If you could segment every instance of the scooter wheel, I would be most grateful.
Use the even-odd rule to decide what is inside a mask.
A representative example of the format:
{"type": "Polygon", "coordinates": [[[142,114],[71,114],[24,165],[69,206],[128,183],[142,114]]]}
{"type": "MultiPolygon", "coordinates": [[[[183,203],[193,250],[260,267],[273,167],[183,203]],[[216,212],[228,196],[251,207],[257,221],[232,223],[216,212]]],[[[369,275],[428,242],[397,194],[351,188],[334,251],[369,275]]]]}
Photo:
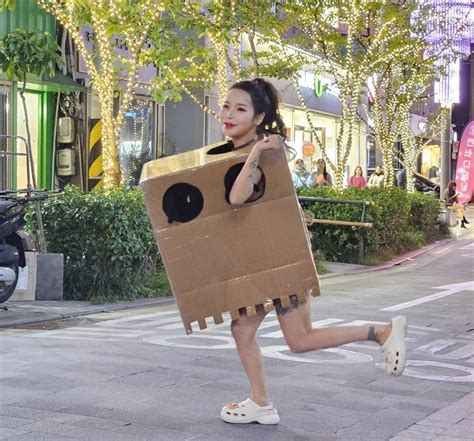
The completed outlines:
{"type": "MultiPolygon", "coordinates": [[[[8,267],[14,270],[16,276],[14,282],[8,285],[4,282],[0,281],[0,303],[2,303],[8,300],[11,296],[15,290],[18,281],[19,273],[19,268],[18,264],[9,264],[11,265],[7,265],[7,268],[8,267]]],[[[0,264],[0,266],[5,266],[5,265],[0,264]]]]}

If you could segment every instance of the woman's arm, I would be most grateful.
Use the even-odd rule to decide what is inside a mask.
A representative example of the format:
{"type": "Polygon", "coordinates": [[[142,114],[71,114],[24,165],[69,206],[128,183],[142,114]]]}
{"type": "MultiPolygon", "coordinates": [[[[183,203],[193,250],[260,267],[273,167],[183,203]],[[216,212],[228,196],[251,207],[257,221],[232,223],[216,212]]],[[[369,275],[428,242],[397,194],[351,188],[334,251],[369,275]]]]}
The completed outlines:
{"type": "Polygon", "coordinates": [[[263,139],[265,140],[257,142],[252,149],[242,169],[236,179],[229,194],[229,202],[233,205],[240,205],[245,203],[252,194],[254,190],[254,184],[257,184],[261,178],[261,173],[257,166],[260,158],[260,154],[265,150],[277,149],[282,146],[282,137],[275,135],[263,139]]]}

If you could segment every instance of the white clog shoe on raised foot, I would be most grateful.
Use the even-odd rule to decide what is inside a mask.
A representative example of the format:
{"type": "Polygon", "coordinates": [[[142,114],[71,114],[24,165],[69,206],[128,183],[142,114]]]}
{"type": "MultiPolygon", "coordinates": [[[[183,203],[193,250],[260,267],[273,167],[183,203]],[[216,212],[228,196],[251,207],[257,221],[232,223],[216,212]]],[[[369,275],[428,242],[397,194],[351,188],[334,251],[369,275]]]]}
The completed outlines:
{"type": "Polygon", "coordinates": [[[390,334],[385,343],[381,347],[381,351],[383,351],[386,368],[387,373],[396,376],[401,376],[405,368],[406,360],[406,350],[405,339],[407,328],[407,321],[405,316],[398,316],[391,319],[392,325],[392,329],[390,334]]]}

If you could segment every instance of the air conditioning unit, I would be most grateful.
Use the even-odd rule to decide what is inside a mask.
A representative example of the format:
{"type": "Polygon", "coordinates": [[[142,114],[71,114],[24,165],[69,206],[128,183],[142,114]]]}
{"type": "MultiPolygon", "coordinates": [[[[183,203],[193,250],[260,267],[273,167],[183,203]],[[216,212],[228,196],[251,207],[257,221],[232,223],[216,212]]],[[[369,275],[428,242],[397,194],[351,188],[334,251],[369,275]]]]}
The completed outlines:
{"type": "Polygon", "coordinates": [[[75,138],[74,123],[73,119],[70,117],[62,117],[58,119],[57,136],[57,143],[73,143],[75,138]]]}
{"type": "Polygon", "coordinates": [[[63,149],[57,151],[57,162],[56,160],[57,168],[57,176],[71,176],[75,174],[75,151],[72,149],[63,149]]]}

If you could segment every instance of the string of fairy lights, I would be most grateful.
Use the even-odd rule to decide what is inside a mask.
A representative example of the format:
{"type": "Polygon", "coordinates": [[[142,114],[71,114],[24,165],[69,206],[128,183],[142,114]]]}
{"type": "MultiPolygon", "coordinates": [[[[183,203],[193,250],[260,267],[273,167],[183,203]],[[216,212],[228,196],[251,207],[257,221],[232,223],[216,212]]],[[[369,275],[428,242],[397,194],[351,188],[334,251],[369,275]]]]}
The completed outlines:
{"type": "Polygon", "coordinates": [[[140,65],[139,55],[142,50],[151,25],[158,19],[163,9],[161,4],[153,0],[142,0],[140,14],[134,21],[127,13],[127,4],[119,0],[98,0],[84,4],[79,4],[73,0],[38,0],[39,5],[56,17],[60,24],[69,31],[82,57],[91,76],[93,88],[97,91],[101,105],[101,111],[103,128],[102,133],[104,181],[104,188],[111,188],[121,183],[122,175],[120,167],[118,149],[125,111],[129,107],[133,97],[134,87],[138,80],[138,72],[140,65]],[[83,7],[89,8],[91,20],[91,26],[94,30],[95,44],[99,56],[99,60],[96,65],[93,54],[86,47],[76,18],[83,7]],[[128,51],[128,56],[118,57],[110,31],[110,21],[116,20],[126,32],[122,37],[126,43],[128,51]],[[125,87],[121,90],[114,71],[118,68],[125,74],[125,87]],[[114,103],[118,92],[121,96],[119,110],[114,117],[114,103]],[[121,67],[115,64],[116,58],[120,59],[121,67]]]}
{"type": "MultiPolygon", "coordinates": [[[[133,97],[133,88],[138,80],[139,56],[151,24],[158,18],[163,8],[152,0],[142,0],[142,20],[131,20],[123,0],[100,0],[90,3],[90,11],[97,49],[100,59],[100,70],[91,53],[86,48],[82,36],[74,18],[83,4],[73,0],[38,0],[39,4],[54,15],[69,32],[83,57],[101,101],[104,127],[103,135],[104,147],[108,154],[104,154],[104,170],[106,176],[115,176],[121,172],[117,169],[116,152],[124,117],[124,109],[128,108],[133,97]],[[127,30],[126,39],[129,57],[117,56],[109,30],[110,20],[127,30]],[[113,63],[117,58],[127,73],[121,93],[120,110],[114,118],[113,106],[119,87],[115,72],[117,66],[113,63]]],[[[340,12],[346,25],[345,58],[338,57],[342,64],[337,66],[334,62],[326,63],[325,67],[339,90],[339,99],[341,106],[341,118],[344,122],[339,125],[336,141],[336,163],[329,158],[296,79],[293,79],[296,91],[305,112],[308,123],[323,157],[336,175],[336,186],[342,185],[345,164],[349,158],[358,122],[357,109],[360,102],[364,79],[379,67],[404,54],[409,48],[407,43],[389,51],[384,51],[385,47],[401,36],[394,17],[373,28],[373,15],[361,14],[371,0],[348,0],[340,12]],[[356,55],[361,19],[368,30],[371,26],[374,32],[366,42],[364,64],[358,61],[356,55]]],[[[213,0],[212,12],[203,18],[216,25],[210,28],[208,39],[216,61],[216,71],[204,70],[198,80],[207,85],[216,84],[220,106],[228,89],[228,81],[236,81],[241,79],[240,45],[241,31],[236,28],[238,2],[234,0],[213,0]],[[230,37],[225,29],[232,29],[230,37]]],[[[387,107],[391,113],[396,106],[387,96],[383,97],[379,90],[376,99],[384,100],[374,104],[373,108],[375,123],[379,125],[378,135],[381,145],[389,145],[394,134],[387,128],[383,126],[383,118],[387,119],[387,107]]],[[[311,14],[303,14],[300,18],[301,27],[314,43],[313,51],[318,51],[319,23],[311,14]]],[[[166,75],[195,101],[205,111],[217,118],[216,112],[201,102],[180,77],[168,66],[162,66],[166,75]]],[[[186,14],[202,14],[201,3],[186,0],[181,3],[186,14]]],[[[327,55],[336,55],[340,48],[333,41],[326,41],[324,49],[327,55]]],[[[183,61],[196,71],[200,71],[198,60],[190,56],[183,61]]],[[[411,91],[405,94],[413,103],[418,97],[411,91]]],[[[275,53],[275,59],[285,58],[285,51],[275,53]]],[[[283,48],[285,44],[279,35],[275,39],[283,48]]],[[[402,128],[405,117],[400,116],[399,123],[402,128]]],[[[313,66],[319,65],[313,55],[313,66]]],[[[413,84],[408,84],[407,89],[413,88],[413,84]]],[[[416,40],[412,45],[418,49],[416,40]]]]}

